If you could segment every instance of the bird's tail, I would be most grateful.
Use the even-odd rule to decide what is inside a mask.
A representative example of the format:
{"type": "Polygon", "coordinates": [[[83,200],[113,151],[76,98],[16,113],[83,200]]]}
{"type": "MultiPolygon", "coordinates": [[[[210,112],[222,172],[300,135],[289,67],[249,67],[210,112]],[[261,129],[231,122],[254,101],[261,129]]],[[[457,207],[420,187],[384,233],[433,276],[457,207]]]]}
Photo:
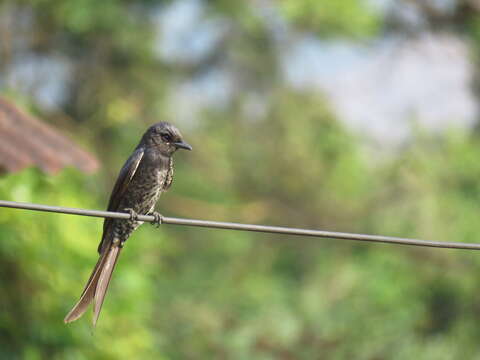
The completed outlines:
{"type": "Polygon", "coordinates": [[[79,300],[66,316],[63,322],[68,323],[74,321],[81,317],[85,312],[92,301],[94,301],[94,309],[93,326],[95,326],[98,319],[110,280],[121,249],[122,248],[115,244],[111,244],[101,255],[94,268],[79,300]]]}

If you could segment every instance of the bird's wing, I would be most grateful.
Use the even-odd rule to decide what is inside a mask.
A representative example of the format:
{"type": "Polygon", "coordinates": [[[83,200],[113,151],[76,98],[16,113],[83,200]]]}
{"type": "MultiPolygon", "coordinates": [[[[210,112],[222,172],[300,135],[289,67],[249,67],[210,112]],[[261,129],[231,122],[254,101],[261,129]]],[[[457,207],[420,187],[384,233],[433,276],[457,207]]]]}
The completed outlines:
{"type": "MultiPolygon", "coordinates": [[[[76,320],[85,312],[92,300],[95,302],[93,323],[96,324],[114,268],[121,250],[118,244],[111,243],[112,239],[110,228],[113,219],[106,218],[104,222],[104,232],[98,249],[100,257],[83,291],[79,301],[67,315],[64,320],[67,323],[76,320]]],[[[138,148],[129,158],[121,170],[113,189],[108,206],[108,211],[114,211],[123,210],[118,208],[121,201],[144,155],[144,148],[138,148]]]]}
{"type": "MultiPolygon", "coordinates": [[[[124,209],[119,209],[120,202],[124,195],[144,155],[144,148],[140,147],[134,151],[132,155],[128,159],[120,171],[110,197],[107,211],[118,211],[124,209]]],[[[106,217],[104,223],[102,239],[98,247],[98,251],[101,255],[109,233],[109,228],[112,223],[112,219],[106,217]]]]}

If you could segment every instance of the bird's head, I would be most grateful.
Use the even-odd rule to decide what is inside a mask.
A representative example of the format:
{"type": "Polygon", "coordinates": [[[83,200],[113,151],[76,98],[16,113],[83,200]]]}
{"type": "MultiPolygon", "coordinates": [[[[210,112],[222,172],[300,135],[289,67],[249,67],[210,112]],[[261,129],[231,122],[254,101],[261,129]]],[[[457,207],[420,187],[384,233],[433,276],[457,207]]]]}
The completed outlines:
{"type": "Polygon", "coordinates": [[[162,155],[167,156],[171,156],[177,149],[181,149],[192,150],[192,147],[188,143],[184,142],[182,136],[179,131],[176,127],[166,122],[159,122],[149,127],[145,133],[142,138],[141,144],[147,147],[155,147],[159,150],[162,155]]]}

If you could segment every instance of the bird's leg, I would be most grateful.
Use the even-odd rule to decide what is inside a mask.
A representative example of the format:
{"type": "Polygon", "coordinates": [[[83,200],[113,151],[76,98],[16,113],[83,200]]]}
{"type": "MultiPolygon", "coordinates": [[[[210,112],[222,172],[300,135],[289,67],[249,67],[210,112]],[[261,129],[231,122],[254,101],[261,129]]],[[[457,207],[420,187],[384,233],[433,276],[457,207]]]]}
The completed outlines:
{"type": "Polygon", "coordinates": [[[163,217],[159,212],[158,212],[154,211],[149,214],[155,218],[153,222],[150,223],[158,228],[162,223],[163,217]]]}

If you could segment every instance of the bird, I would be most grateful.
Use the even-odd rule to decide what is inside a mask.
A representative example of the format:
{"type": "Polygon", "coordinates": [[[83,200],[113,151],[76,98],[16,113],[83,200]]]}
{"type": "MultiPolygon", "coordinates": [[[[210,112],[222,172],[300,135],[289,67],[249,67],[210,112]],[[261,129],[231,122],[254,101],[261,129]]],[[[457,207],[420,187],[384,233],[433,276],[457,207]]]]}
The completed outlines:
{"type": "Polygon", "coordinates": [[[114,269],[121,251],[130,235],[144,222],[137,220],[137,214],[155,215],[156,223],[160,225],[161,215],[153,210],[161,194],[169,189],[173,180],[173,154],[179,149],[192,150],[191,146],[183,140],[181,133],[176,127],[166,122],[159,122],[149,127],[143,135],[138,145],[122,167],[117,178],[108,203],[107,211],[120,212],[127,212],[131,215],[129,219],[119,219],[105,218],[103,226],[103,234],[98,248],[99,258],[78,301],[64,319],[65,324],[79,319],[85,312],[93,301],[93,327],[96,326],[111,278],[114,269]]]}

